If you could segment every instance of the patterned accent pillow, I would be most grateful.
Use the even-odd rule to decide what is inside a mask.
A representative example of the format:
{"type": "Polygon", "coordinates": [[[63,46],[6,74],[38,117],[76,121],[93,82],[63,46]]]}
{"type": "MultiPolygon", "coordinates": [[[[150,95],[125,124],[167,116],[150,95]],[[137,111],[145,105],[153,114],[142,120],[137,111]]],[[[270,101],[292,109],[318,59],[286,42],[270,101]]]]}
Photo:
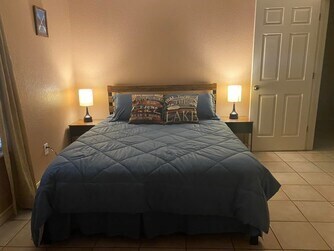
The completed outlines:
{"type": "Polygon", "coordinates": [[[197,114],[198,95],[194,95],[190,94],[192,95],[168,95],[165,100],[166,108],[165,119],[165,123],[167,124],[182,123],[198,123],[199,121],[197,114]]]}
{"type": "Polygon", "coordinates": [[[131,115],[129,121],[129,123],[136,124],[140,124],[144,123],[151,124],[161,124],[163,123],[163,119],[162,115],[164,103],[163,96],[162,94],[139,94],[137,95],[132,95],[132,106],[131,115]]]}

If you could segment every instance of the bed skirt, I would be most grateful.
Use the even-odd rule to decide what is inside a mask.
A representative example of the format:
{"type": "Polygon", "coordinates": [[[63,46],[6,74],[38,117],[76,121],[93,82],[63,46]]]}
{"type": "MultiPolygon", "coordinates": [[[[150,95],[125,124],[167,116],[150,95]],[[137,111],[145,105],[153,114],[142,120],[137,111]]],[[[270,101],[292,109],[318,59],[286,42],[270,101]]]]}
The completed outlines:
{"type": "Polygon", "coordinates": [[[262,232],[252,226],[243,224],[236,219],[219,216],[209,216],[181,215],[162,213],[129,214],[101,213],[78,213],[76,214],[55,214],[50,217],[44,226],[42,238],[42,243],[51,243],[64,240],[69,238],[73,232],[78,232],[84,235],[95,235],[100,234],[108,236],[123,236],[133,238],[151,238],[162,235],[166,235],[176,233],[183,233],[191,235],[198,234],[236,233],[235,232],[248,234],[250,236],[261,236],[262,232]]]}

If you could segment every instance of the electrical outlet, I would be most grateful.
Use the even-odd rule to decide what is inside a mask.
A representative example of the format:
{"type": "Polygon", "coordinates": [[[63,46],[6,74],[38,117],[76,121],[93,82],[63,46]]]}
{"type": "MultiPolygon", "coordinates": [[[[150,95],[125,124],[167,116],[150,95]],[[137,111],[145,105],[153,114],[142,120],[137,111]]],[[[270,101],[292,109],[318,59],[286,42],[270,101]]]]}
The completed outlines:
{"type": "Polygon", "coordinates": [[[49,153],[49,147],[48,143],[45,143],[43,146],[44,151],[44,155],[48,155],[49,153]]]}

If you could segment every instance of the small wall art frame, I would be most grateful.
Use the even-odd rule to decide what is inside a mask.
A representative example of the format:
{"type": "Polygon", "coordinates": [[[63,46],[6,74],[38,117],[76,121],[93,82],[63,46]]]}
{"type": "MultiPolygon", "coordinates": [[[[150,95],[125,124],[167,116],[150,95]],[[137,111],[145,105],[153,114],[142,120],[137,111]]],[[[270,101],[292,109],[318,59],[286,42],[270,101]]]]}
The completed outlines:
{"type": "Polygon", "coordinates": [[[34,17],[35,25],[35,29],[36,35],[47,37],[49,36],[48,34],[47,19],[46,10],[34,5],[33,8],[34,17]]]}

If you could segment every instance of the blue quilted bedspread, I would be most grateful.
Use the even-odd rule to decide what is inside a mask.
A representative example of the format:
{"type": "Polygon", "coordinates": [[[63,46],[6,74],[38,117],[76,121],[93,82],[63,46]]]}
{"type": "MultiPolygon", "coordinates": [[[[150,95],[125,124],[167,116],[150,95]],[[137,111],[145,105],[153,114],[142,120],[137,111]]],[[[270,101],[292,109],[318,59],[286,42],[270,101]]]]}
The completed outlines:
{"type": "Polygon", "coordinates": [[[53,213],[78,213],[93,212],[128,213],[163,212],[186,215],[212,215],[233,217],[262,231],[269,232],[269,216],[267,202],[278,190],[280,185],[266,168],[259,163],[256,159],[231,131],[224,122],[215,120],[206,120],[196,124],[162,125],[136,125],[123,122],[110,122],[107,118],[62,151],[45,171],[36,195],[32,221],[32,231],[34,242],[39,243],[43,226],[53,213]]]}

